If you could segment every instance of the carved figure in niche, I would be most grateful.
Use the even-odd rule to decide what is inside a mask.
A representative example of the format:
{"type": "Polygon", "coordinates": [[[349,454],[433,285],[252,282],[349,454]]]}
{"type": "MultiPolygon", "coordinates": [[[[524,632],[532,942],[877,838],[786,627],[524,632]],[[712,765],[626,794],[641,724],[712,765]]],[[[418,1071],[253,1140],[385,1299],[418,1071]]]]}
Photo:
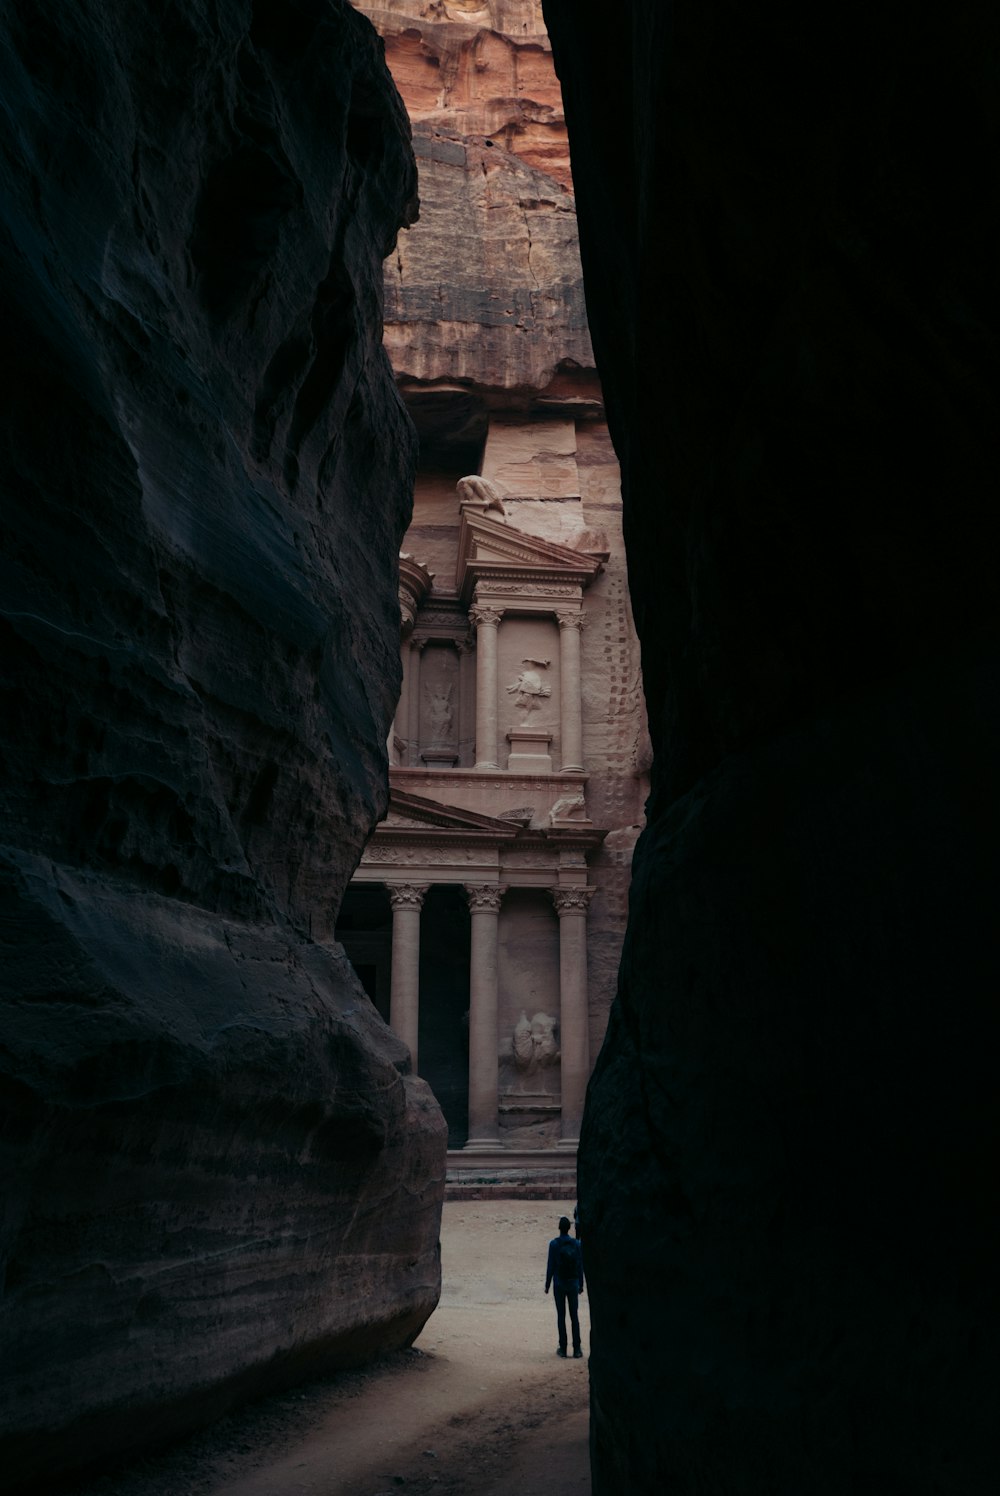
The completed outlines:
{"type": "Polygon", "coordinates": [[[557,1018],[539,1011],[530,1021],[523,1009],[521,1016],[513,1031],[512,1052],[516,1068],[522,1075],[533,1075],[556,1064],[561,1057],[556,1036],[557,1018]]]}
{"type": "Polygon", "coordinates": [[[451,738],[454,713],[452,704],[453,688],[451,684],[440,683],[426,686],[425,693],[428,705],[428,723],[431,740],[435,743],[446,742],[451,738]]]}
{"type": "Polygon", "coordinates": [[[540,675],[538,671],[549,668],[550,660],[524,658],[521,663],[526,667],[505,690],[514,697],[514,703],[527,717],[531,711],[539,708],[543,700],[551,696],[551,687],[540,675]]]}
{"type": "Polygon", "coordinates": [[[470,475],[459,480],[456,486],[460,502],[473,502],[484,505],[484,512],[497,512],[502,518],[506,513],[499,490],[495,484],[477,475],[470,475]]]}
{"type": "Polygon", "coordinates": [[[559,821],[587,819],[585,798],[582,793],[578,792],[561,797],[555,802],[549,815],[549,824],[554,824],[559,821]]]}

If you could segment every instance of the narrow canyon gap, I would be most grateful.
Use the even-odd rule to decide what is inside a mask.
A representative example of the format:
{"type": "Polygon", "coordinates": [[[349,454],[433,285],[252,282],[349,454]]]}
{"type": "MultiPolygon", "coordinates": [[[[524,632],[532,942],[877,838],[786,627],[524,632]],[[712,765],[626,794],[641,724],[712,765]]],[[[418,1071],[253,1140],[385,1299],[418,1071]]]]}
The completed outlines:
{"type": "Polygon", "coordinates": [[[5,144],[0,232],[3,368],[2,758],[0,1131],[3,1293],[0,1465],[6,1487],[42,1487],[81,1463],[125,1455],[217,1415],[237,1399],[410,1342],[437,1302],[446,1129],[439,1109],[365,996],[332,933],[341,895],[386,800],[385,739],[399,690],[397,552],[410,508],[416,443],[381,346],[382,261],[417,206],[408,124],[370,24],[343,1],[185,0],[160,8],[130,0],[37,1],[4,7],[0,35],[5,144]]]}
{"type": "Polygon", "coordinates": [[[997,592],[992,533],[997,488],[998,26],[995,10],[977,3],[929,16],[892,7],[836,11],[635,0],[617,10],[592,0],[544,0],[567,112],[591,330],[623,477],[626,539],[655,756],[648,825],[635,856],[630,925],[610,1031],[589,1089],[579,1168],[593,1318],[592,1445],[596,1493],[979,1494],[995,1480],[997,1141],[996,1090],[997,592]]]}

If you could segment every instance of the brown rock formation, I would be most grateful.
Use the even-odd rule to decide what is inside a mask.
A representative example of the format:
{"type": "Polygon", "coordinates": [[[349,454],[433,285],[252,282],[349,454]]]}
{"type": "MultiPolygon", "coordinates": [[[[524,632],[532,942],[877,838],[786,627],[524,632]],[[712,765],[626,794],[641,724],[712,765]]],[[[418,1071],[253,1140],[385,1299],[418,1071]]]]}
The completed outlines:
{"type": "Polygon", "coordinates": [[[422,4],[409,0],[379,6],[354,0],[384,36],[388,64],[412,117],[422,205],[421,221],[401,240],[386,267],[386,347],[401,386],[452,383],[505,393],[522,406],[531,395],[555,386],[561,368],[593,370],[593,355],[587,327],[561,95],[538,0],[422,4]]]}
{"type": "Polygon", "coordinates": [[[547,0],[545,9],[566,98],[594,341],[623,475],[630,571],[655,755],[650,821],[637,855],[619,998],[591,1087],[579,1171],[595,1338],[591,1363],[595,1492],[971,1495],[991,1488],[997,1241],[996,991],[1000,990],[991,868],[997,836],[997,583],[986,532],[996,493],[997,327],[996,22],[981,3],[944,18],[849,11],[821,33],[810,12],[634,0],[616,37],[597,0],[547,0]]]}
{"type": "Polygon", "coordinates": [[[541,0],[385,0],[381,5],[355,0],[356,7],[368,14],[385,40],[387,62],[414,125],[475,138],[499,146],[568,188],[571,184],[569,155],[561,93],[542,16],[541,0]]]}
{"type": "Polygon", "coordinates": [[[3,1317],[0,1459],[6,1489],[177,1432],[244,1395],[411,1340],[436,1303],[444,1131],[436,1106],[364,996],[330,934],[341,894],[386,798],[384,740],[399,686],[395,556],[408,515],[414,443],[380,345],[383,258],[413,207],[415,185],[407,125],[369,24],[341,0],[300,0],[294,9],[246,0],[181,0],[164,11],[127,0],[37,1],[4,9],[0,53],[10,138],[3,157],[2,257],[4,408],[2,999],[3,1317]]]}
{"type": "Polygon", "coordinates": [[[540,392],[552,385],[561,367],[593,368],[593,355],[587,328],[573,196],[552,179],[502,149],[440,129],[418,126],[413,135],[425,212],[419,225],[399,243],[386,268],[386,347],[402,386],[453,380],[485,390],[540,392]]]}

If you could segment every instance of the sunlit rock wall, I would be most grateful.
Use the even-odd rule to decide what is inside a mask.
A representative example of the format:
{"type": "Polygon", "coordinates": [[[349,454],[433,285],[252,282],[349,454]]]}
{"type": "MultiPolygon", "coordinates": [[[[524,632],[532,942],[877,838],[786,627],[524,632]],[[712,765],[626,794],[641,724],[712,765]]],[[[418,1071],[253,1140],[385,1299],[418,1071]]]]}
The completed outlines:
{"type": "Polygon", "coordinates": [[[3,364],[2,780],[0,1113],[2,1306],[0,1460],[5,1488],[169,1436],[247,1394],[411,1340],[437,1301],[444,1123],[400,1045],[382,1026],[331,936],[337,903],[387,795],[384,744],[399,682],[395,557],[409,513],[415,442],[381,346],[382,262],[416,205],[408,126],[370,25],[341,0],[301,0],[296,4],[37,0],[4,8],[0,28],[6,130],[0,234],[3,364]]]}
{"type": "Polygon", "coordinates": [[[996,21],[982,4],[937,17],[847,10],[830,22],[807,10],[635,0],[620,16],[595,0],[547,0],[545,11],[565,92],[593,338],[623,475],[626,537],[655,754],[650,822],[637,854],[619,999],[589,1096],[579,1172],[594,1333],[591,1372],[595,1491],[843,1496],[847,1492],[972,1495],[994,1484],[998,1127],[996,1096],[997,588],[990,534],[996,493],[998,261],[996,21]]]}
{"type": "Polygon", "coordinates": [[[593,370],[593,357],[586,320],[564,114],[539,0],[428,4],[407,0],[380,5],[354,0],[383,35],[387,61],[413,122],[423,211],[413,234],[402,237],[386,267],[386,346],[400,384],[455,382],[483,391],[504,391],[521,407],[552,384],[561,368],[593,370]]]}

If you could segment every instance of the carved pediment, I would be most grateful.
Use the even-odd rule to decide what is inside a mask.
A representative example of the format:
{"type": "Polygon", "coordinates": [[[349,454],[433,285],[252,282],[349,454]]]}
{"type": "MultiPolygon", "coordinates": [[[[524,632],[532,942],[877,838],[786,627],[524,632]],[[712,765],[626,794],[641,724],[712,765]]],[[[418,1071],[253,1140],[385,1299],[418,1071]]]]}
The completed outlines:
{"type": "Polygon", "coordinates": [[[478,580],[501,577],[514,582],[531,582],[572,583],[581,588],[586,587],[600,572],[602,563],[599,557],[516,529],[510,523],[498,520],[481,510],[467,507],[462,510],[457,573],[457,586],[464,600],[468,603],[478,580]]]}
{"type": "Polygon", "coordinates": [[[508,840],[517,834],[517,826],[508,821],[471,811],[392,788],[387,818],[376,828],[375,839],[382,840],[393,838],[412,840],[422,836],[437,840],[450,835],[461,840],[508,840]]]}

